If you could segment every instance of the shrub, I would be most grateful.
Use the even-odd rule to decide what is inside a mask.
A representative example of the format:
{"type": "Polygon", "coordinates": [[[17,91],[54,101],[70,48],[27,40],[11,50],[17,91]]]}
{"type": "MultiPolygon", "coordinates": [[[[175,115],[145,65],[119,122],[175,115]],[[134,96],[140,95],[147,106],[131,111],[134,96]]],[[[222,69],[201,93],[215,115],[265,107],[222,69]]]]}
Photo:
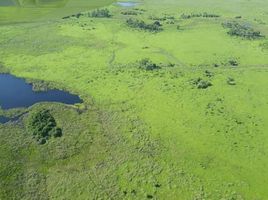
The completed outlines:
{"type": "Polygon", "coordinates": [[[150,59],[146,58],[144,59],[143,59],[139,61],[139,68],[142,69],[149,71],[160,69],[161,67],[151,61],[150,59]]]}
{"type": "Polygon", "coordinates": [[[235,78],[229,77],[228,76],[227,83],[229,85],[236,85],[236,83],[234,79],[235,78]]]}
{"type": "Polygon", "coordinates": [[[210,77],[212,77],[214,74],[208,70],[205,71],[205,76],[210,77]]]}
{"type": "Polygon", "coordinates": [[[237,60],[233,59],[229,60],[228,63],[232,66],[238,66],[239,64],[237,60]]]}
{"type": "Polygon", "coordinates": [[[211,86],[213,86],[211,85],[213,84],[208,81],[204,80],[200,78],[195,79],[197,80],[193,80],[193,84],[196,85],[197,88],[200,89],[205,89],[211,86]]]}
{"type": "Polygon", "coordinates": [[[33,113],[29,116],[27,127],[27,128],[36,138],[39,142],[39,144],[44,144],[46,140],[50,138],[51,136],[58,137],[62,136],[62,131],[59,127],[58,129],[56,122],[54,118],[49,111],[50,110],[44,109],[33,113]]]}
{"type": "Polygon", "coordinates": [[[224,28],[228,28],[230,30],[227,33],[232,36],[236,36],[248,39],[256,39],[261,38],[263,37],[260,32],[255,30],[248,24],[241,24],[237,22],[226,22],[222,24],[224,28]]]}
{"type": "Polygon", "coordinates": [[[209,82],[204,80],[202,80],[198,82],[197,87],[199,89],[205,89],[213,85],[209,82]]]}
{"type": "Polygon", "coordinates": [[[130,18],[129,20],[128,18],[126,22],[128,26],[132,28],[136,28],[148,31],[154,32],[158,32],[162,30],[163,30],[161,26],[162,26],[160,22],[158,21],[153,22],[155,23],[150,24],[146,24],[144,21],[130,18]]]}
{"type": "Polygon", "coordinates": [[[111,16],[110,11],[106,8],[104,9],[99,9],[92,11],[89,15],[89,17],[100,18],[110,18],[111,16]]]}

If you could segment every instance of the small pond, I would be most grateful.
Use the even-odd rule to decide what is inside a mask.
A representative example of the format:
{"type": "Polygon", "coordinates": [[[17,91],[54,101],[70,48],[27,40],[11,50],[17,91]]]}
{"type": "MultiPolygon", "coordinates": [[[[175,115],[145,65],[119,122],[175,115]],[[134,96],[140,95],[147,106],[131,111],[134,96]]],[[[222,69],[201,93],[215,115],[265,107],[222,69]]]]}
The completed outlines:
{"type": "MultiPolygon", "coordinates": [[[[25,82],[25,80],[8,74],[0,74],[0,107],[4,110],[14,108],[29,107],[36,103],[41,102],[56,102],[68,104],[82,103],[82,100],[76,95],[71,94],[65,91],[55,89],[46,91],[38,92],[32,90],[32,85],[25,82]]],[[[1,117],[0,120],[4,121],[6,119],[1,117]]]]}
{"type": "Polygon", "coordinates": [[[13,6],[16,4],[14,4],[13,0],[0,0],[0,6],[13,6]]]}
{"type": "Polygon", "coordinates": [[[0,124],[6,123],[7,122],[11,120],[10,118],[2,116],[0,116],[0,124]]]}
{"type": "Polygon", "coordinates": [[[139,3],[135,2],[117,2],[116,4],[123,7],[133,7],[137,5],[139,3]]]}

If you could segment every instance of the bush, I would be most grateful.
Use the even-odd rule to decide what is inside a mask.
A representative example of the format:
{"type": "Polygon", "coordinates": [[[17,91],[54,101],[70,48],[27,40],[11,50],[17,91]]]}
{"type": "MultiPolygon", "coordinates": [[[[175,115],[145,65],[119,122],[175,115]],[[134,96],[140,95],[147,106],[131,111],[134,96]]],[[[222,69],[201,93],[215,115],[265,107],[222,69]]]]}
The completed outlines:
{"type": "Polygon", "coordinates": [[[235,78],[228,77],[227,82],[228,85],[236,85],[236,83],[234,79],[235,78]]]}
{"type": "Polygon", "coordinates": [[[110,18],[111,16],[110,11],[106,8],[104,9],[99,9],[92,11],[89,15],[89,17],[100,18],[110,18]]]}
{"type": "Polygon", "coordinates": [[[237,60],[233,59],[232,59],[228,61],[228,65],[229,64],[232,66],[238,66],[239,64],[237,60]]]}
{"type": "Polygon", "coordinates": [[[160,69],[161,67],[151,61],[150,59],[146,58],[144,59],[143,59],[139,61],[139,68],[142,69],[149,71],[160,69]]]}
{"type": "Polygon", "coordinates": [[[211,72],[207,70],[205,72],[205,76],[210,77],[212,77],[214,74],[211,72]]]}
{"type": "Polygon", "coordinates": [[[248,39],[256,39],[261,38],[263,37],[260,32],[255,30],[248,24],[241,24],[237,22],[226,22],[222,24],[224,28],[228,28],[230,30],[227,33],[232,36],[236,36],[248,39]]]}
{"type": "Polygon", "coordinates": [[[197,85],[195,86],[199,89],[205,89],[211,86],[213,86],[211,85],[213,84],[208,81],[204,80],[200,78],[198,78],[192,82],[194,83],[192,84],[197,85]]]}
{"type": "Polygon", "coordinates": [[[160,22],[158,21],[153,22],[155,23],[150,24],[146,24],[144,21],[130,18],[129,20],[128,18],[126,22],[128,26],[132,28],[136,28],[148,31],[154,32],[158,32],[162,30],[163,30],[161,26],[162,26],[160,22]]]}
{"type": "Polygon", "coordinates": [[[58,129],[56,122],[54,118],[49,111],[49,110],[44,109],[33,113],[29,116],[27,127],[27,128],[36,138],[39,142],[39,144],[44,144],[46,140],[50,138],[51,136],[58,137],[62,136],[62,131],[59,127],[58,129]]]}

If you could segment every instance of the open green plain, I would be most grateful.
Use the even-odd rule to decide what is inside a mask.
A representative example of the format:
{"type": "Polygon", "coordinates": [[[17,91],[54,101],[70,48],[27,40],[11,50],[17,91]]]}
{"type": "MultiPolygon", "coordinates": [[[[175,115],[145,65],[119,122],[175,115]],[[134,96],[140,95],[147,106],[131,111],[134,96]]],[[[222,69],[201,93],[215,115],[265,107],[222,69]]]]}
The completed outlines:
{"type": "MultiPolygon", "coordinates": [[[[42,80],[57,88],[67,90],[79,95],[85,102],[81,105],[70,106],[54,103],[41,103],[24,110],[30,112],[42,108],[49,109],[64,133],[61,138],[52,139],[43,145],[38,145],[26,128],[27,113],[18,122],[0,125],[0,199],[150,199],[199,200],[204,199],[221,200],[268,200],[268,38],[268,3],[264,0],[202,0],[140,0],[138,6],[126,8],[113,4],[107,6],[112,15],[110,18],[93,18],[86,15],[66,19],[44,20],[27,23],[11,23],[0,26],[0,60],[2,64],[1,70],[29,80],[42,80]],[[258,39],[249,39],[229,35],[222,24],[229,21],[248,24],[264,36],[258,39]],[[128,27],[125,21],[130,18],[143,20],[147,23],[153,23],[156,19],[160,19],[162,31],[154,32],[128,27]],[[138,61],[147,58],[161,67],[155,70],[140,69],[138,61]],[[188,19],[182,18],[181,14],[205,13],[216,14],[220,17],[192,17],[188,19]],[[204,89],[198,89],[193,82],[199,78],[211,82],[211,86],[204,89]],[[123,15],[127,11],[138,13],[137,15],[123,15]]],[[[7,115],[20,111],[0,111],[7,115]]]]}

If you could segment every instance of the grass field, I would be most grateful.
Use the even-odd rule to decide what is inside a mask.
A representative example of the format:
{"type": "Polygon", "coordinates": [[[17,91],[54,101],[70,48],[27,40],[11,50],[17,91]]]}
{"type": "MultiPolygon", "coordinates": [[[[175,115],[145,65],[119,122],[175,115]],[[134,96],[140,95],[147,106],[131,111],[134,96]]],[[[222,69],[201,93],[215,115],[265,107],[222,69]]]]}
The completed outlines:
{"type": "Polygon", "coordinates": [[[54,103],[42,103],[26,109],[0,112],[6,115],[26,111],[30,113],[41,108],[49,109],[64,132],[62,138],[52,139],[44,145],[39,145],[28,132],[25,124],[28,114],[24,115],[19,122],[0,125],[0,199],[150,199],[199,200],[204,199],[221,200],[264,200],[268,198],[268,134],[268,38],[268,3],[262,0],[227,0],[223,1],[203,0],[141,0],[136,7],[125,8],[112,4],[106,7],[113,15],[109,18],[93,18],[85,14],[77,18],[34,21],[30,23],[5,24],[0,26],[0,61],[4,69],[14,75],[31,80],[43,80],[60,89],[65,89],[79,95],[84,101],[83,105],[70,106],[54,103]],[[244,24],[261,33],[263,37],[256,39],[249,39],[228,34],[228,30],[221,24],[233,21],[244,24]],[[160,21],[163,31],[153,32],[127,26],[126,21],[130,18],[142,20],[148,24],[160,21]],[[148,58],[161,68],[153,70],[144,70],[138,61],[148,58]],[[212,84],[209,88],[198,89],[200,79],[212,84]],[[219,17],[192,17],[205,12],[219,17]],[[184,19],[182,14],[192,16],[184,19]]]}

